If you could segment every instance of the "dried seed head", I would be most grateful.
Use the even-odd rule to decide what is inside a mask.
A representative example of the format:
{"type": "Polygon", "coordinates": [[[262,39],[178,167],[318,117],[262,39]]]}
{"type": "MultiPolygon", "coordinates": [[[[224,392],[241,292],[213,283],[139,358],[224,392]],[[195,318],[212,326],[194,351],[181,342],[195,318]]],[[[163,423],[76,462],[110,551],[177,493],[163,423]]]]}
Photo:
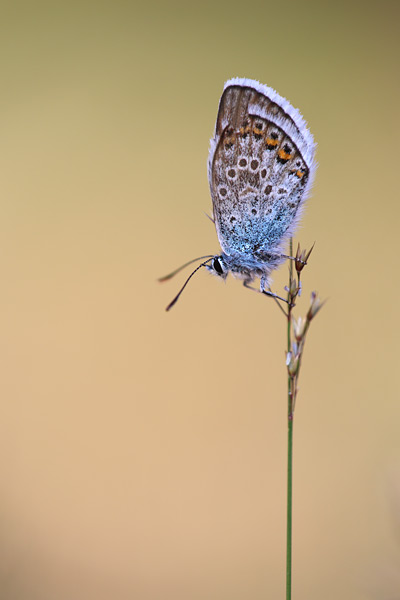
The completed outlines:
{"type": "Polygon", "coordinates": [[[307,321],[311,321],[322,307],[324,303],[320,299],[317,294],[317,292],[312,292],[311,295],[311,300],[309,309],[307,315],[307,321]]]}
{"type": "Polygon", "coordinates": [[[307,262],[309,257],[310,257],[311,254],[315,245],[315,241],[306,255],[305,257],[305,261],[307,262]]]}
{"type": "Polygon", "coordinates": [[[297,355],[292,354],[288,366],[287,364],[288,372],[288,373],[290,377],[294,377],[296,374],[298,370],[299,364],[299,356],[297,355]]]}
{"type": "Polygon", "coordinates": [[[314,243],[310,250],[307,252],[305,249],[301,251],[300,244],[298,244],[295,260],[295,267],[298,274],[299,274],[307,263],[309,257],[314,247],[315,243],[314,243]]]}
{"type": "Polygon", "coordinates": [[[294,299],[297,295],[298,291],[298,287],[297,283],[295,279],[292,279],[290,283],[290,290],[289,290],[291,298],[294,299]]]}
{"type": "Polygon", "coordinates": [[[302,340],[304,336],[307,323],[306,319],[302,317],[298,317],[297,321],[296,318],[292,317],[292,323],[294,335],[297,341],[301,341],[302,340]]]}

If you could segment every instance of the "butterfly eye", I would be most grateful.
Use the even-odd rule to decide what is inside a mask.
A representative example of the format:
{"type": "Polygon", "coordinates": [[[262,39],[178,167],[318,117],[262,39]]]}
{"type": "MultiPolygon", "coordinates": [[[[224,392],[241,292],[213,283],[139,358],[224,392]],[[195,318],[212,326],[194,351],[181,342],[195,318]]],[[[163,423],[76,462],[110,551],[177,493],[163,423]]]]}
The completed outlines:
{"type": "Polygon", "coordinates": [[[223,275],[224,272],[221,264],[218,258],[214,258],[213,263],[213,267],[214,269],[218,274],[223,275]]]}

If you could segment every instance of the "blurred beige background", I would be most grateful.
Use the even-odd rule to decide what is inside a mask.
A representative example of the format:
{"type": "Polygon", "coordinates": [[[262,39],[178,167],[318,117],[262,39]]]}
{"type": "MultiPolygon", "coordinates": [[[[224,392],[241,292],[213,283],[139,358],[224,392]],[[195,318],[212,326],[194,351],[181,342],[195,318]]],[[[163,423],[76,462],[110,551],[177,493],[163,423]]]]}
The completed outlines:
{"type": "MultiPolygon", "coordinates": [[[[203,214],[211,209],[205,163],[224,80],[244,75],[267,83],[301,109],[317,141],[319,167],[313,193],[296,239],[307,247],[318,242],[304,277],[304,294],[298,315],[305,311],[312,288],[330,300],[312,325],[305,354],[295,424],[294,529],[294,596],[297,600],[400,599],[400,466],[398,365],[398,277],[399,175],[396,151],[399,134],[399,5],[395,2],[231,2],[97,2],[1,3],[1,93],[0,97],[1,239],[0,598],[6,600],[256,600],[284,597],[285,571],[286,418],[285,323],[273,302],[248,292],[234,279],[225,285],[201,271],[171,313],[163,312],[185,278],[183,274],[165,285],[155,279],[192,257],[219,251],[214,227],[203,214]]],[[[274,280],[274,289],[281,292],[288,272],[284,266],[274,280]]]]}

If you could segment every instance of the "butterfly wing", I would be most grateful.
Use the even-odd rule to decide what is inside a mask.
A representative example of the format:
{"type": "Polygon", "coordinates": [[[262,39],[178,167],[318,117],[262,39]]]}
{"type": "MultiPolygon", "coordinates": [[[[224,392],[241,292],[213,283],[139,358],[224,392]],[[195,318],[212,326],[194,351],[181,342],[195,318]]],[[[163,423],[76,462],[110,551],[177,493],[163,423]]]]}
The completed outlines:
{"type": "Polygon", "coordinates": [[[281,251],[283,244],[293,232],[300,216],[302,206],[310,189],[315,170],[314,156],[315,146],[313,138],[299,112],[273,90],[255,81],[246,79],[233,79],[226,83],[220,102],[214,137],[211,141],[209,160],[209,180],[213,206],[214,219],[221,248],[228,255],[239,252],[258,257],[281,251]]]}

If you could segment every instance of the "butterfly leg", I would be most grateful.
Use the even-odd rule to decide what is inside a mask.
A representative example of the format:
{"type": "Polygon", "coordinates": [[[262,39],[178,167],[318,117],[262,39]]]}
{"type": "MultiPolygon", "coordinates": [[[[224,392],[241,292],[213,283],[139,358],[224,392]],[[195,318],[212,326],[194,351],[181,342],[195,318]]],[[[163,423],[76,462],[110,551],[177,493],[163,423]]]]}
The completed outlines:
{"type": "Polygon", "coordinates": [[[275,260],[279,261],[282,259],[296,261],[303,265],[307,265],[307,262],[297,257],[291,256],[284,254],[270,254],[269,253],[268,258],[270,261],[275,260]]]}
{"type": "Polygon", "coordinates": [[[288,259],[290,260],[297,261],[301,264],[303,265],[307,265],[307,262],[300,259],[296,257],[294,257],[287,255],[282,254],[281,256],[280,254],[280,258],[288,259]]]}
{"type": "MultiPolygon", "coordinates": [[[[265,275],[263,275],[260,279],[260,292],[262,293],[264,292],[266,287],[267,287],[267,279],[265,275]]],[[[268,288],[269,290],[269,285],[268,288]]]]}
{"type": "Polygon", "coordinates": [[[286,303],[288,303],[287,299],[281,297],[274,293],[270,290],[261,289],[262,283],[260,285],[260,290],[257,290],[257,289],[250,286],[250,281],[244,279],[243,283],[244,287],[253,291],[262,293],[263,294],[276,299],[276,300],[280,300],[286,303]]]}
{"type": "Polygon", "coordinates": [[[299,271],[303,270],[302,269],[307,263],[309,257],[314,248],[315,242],[314,242],[309,251],[303,250],[301,250],[299,243],[297,248],[296,255],[297,256],[293,257],[284,255],[282,255],[282,258],[293,260],[296,262],[296,269],[299,271]]]}

